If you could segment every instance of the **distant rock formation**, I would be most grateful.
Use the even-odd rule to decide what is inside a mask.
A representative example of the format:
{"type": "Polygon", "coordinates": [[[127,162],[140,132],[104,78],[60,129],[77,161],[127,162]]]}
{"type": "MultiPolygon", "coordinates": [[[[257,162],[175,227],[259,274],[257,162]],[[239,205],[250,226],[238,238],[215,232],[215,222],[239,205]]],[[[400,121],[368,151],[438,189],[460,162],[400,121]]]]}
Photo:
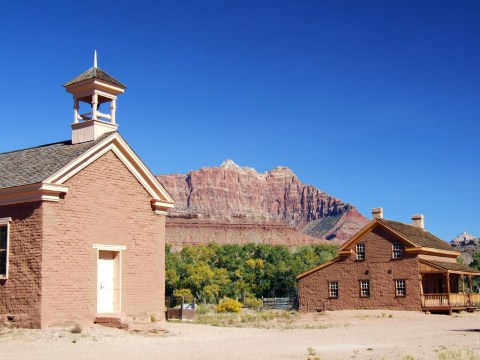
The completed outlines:
{"type": "Polygon", "coordinates": [[[462,257],[464,258],[464,263],[469,264],[472,260],[472,253],[478,251],[480,248],[480,238],[476,237],[468,232],[463,232],[451,241],[450,244],[462,253],[462,257]]]}
{"type": "Polygon", "coordinates": [[[167,219],[167,242],[177,247],[191,243],[203,243],[214,241],[221,243],[235,243],[258,242],[287,245],[293,247],[301,244],[328,241],[343,243],[368,222],[353,206],[323,192],[312,186],[302,184],[294,173],[287,167],[279,167],[264,173],[258,173],[254,168],[240,167],[231,160],[226,160],[218,167],[204,168],[183,174],[160,175],[157,178],[177,202],[167,219]]]}

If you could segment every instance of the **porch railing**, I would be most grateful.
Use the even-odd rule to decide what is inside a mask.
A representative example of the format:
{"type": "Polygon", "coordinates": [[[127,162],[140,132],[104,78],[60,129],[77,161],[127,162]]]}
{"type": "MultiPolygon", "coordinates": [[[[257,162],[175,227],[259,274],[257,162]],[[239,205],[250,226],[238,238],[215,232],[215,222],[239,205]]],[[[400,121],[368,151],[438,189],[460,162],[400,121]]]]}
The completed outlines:
{"type": "Polygon", "coordinates": [[[445,293],[440,293],[436,294],[422,294],[422,307],[430,308],[437,307],[472,307],[480,305],[480,294],[476,293],[465,294],[461,293],[453,293],[449,294],[445,293]]]}

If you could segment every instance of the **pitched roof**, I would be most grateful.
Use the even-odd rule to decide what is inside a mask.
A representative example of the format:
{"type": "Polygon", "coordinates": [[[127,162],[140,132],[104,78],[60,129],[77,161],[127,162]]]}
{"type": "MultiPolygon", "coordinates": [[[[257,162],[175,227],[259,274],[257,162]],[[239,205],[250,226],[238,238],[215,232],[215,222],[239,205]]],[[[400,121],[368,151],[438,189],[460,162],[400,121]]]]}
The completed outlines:
{"type": "Polygon", "coordinates": [[[406,224],[395,221],[382,219],[376,219],[379,223],[393,230],[409,240],[414,243],[421,247],[434,248],[448,251],[452,251],[459,252],[446,242],[442,240],[425,230],[421,228],[406,224]]]}
{"type": "Polygon", "coordinates": [[[480,273],[480,271],[472,268],[464,264],[458,263],[450,263],[431,260],[427,260],[426,262],[430,263],[438,267],[448,270],[459,272],[476,273],[480,273]]]}
{"type": "Polygon", "coordinates": [[[70,140],[26,149],[3,153],[0,154],[0,189],[38,183],[41,182],[61,169],[89,149],[97,144],[110,134],[106,134],[96,139],[98,140],[73,145],[70,140]]]}
{"type": "Polygon", "coordinates": [[[125,89],[126,89],[126,86],[105,72],[97,67],[92,67],[73,79],[69,81],[63,85],[64,87],[90,79],[98,79],[125,89]]]}

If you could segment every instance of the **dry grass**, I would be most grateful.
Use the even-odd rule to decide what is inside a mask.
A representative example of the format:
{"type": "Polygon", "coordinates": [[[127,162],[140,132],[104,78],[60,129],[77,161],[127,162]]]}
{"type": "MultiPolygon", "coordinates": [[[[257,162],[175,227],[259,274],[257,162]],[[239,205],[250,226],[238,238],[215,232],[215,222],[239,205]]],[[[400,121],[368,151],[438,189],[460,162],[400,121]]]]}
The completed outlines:
{"type": "Polygon", "coordinates": [[[479,351],[471,350],[447,350],[440,352],[438,355],[438,360],[476,360],[480,359],[480,353],[479,351]]]}
{"type": "Polygon", "coordinates": [[[277,310],[262,310],[258,311],[247,309],[242,309],[241,313],[220,313],[212,311],[206,312],[196,313],[194,323],[222,327],[232,327],[255,328],[288,330],[291,329],[326,329],[334,326],[328,323],[302,323],[298,321],[300,317],[299,313],[277,310]]]}
{"type": "Polygon", "coordinates": [[[283,311],[253,311],[255,310],[242,309],[241,313],[225,313],[209,312],[201,314],[196,313],[194,322],[198,324],[202,324],[214,326],[233,327],[246,327],[265,328],[280,327],[292,324],[298,315],[283,311]]]}

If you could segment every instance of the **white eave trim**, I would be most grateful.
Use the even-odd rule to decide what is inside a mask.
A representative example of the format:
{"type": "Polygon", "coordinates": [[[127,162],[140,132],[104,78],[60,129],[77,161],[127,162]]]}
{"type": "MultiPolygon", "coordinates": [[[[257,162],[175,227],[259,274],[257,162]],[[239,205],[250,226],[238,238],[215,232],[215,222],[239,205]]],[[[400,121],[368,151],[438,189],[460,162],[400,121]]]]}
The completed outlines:
{"type": "Polygon", "coordinates": [[[167,202],[160,200],[156,199],[152,199],[151,202],[152,206],[154,210],[155,214],[160,215],[167,215],[168,213],[168,209],[174,207],[174,204],[169,202],[167,202]]]}
{"type": "Polygon", "coordinates": [[[37,201],[47,201],[58,202],[60,199],[60,195],[68,192],[68,186],[61,184],[54,184],[42,182],[23,186],[1,189],[0,192],[0,206],[37,201]]]}

